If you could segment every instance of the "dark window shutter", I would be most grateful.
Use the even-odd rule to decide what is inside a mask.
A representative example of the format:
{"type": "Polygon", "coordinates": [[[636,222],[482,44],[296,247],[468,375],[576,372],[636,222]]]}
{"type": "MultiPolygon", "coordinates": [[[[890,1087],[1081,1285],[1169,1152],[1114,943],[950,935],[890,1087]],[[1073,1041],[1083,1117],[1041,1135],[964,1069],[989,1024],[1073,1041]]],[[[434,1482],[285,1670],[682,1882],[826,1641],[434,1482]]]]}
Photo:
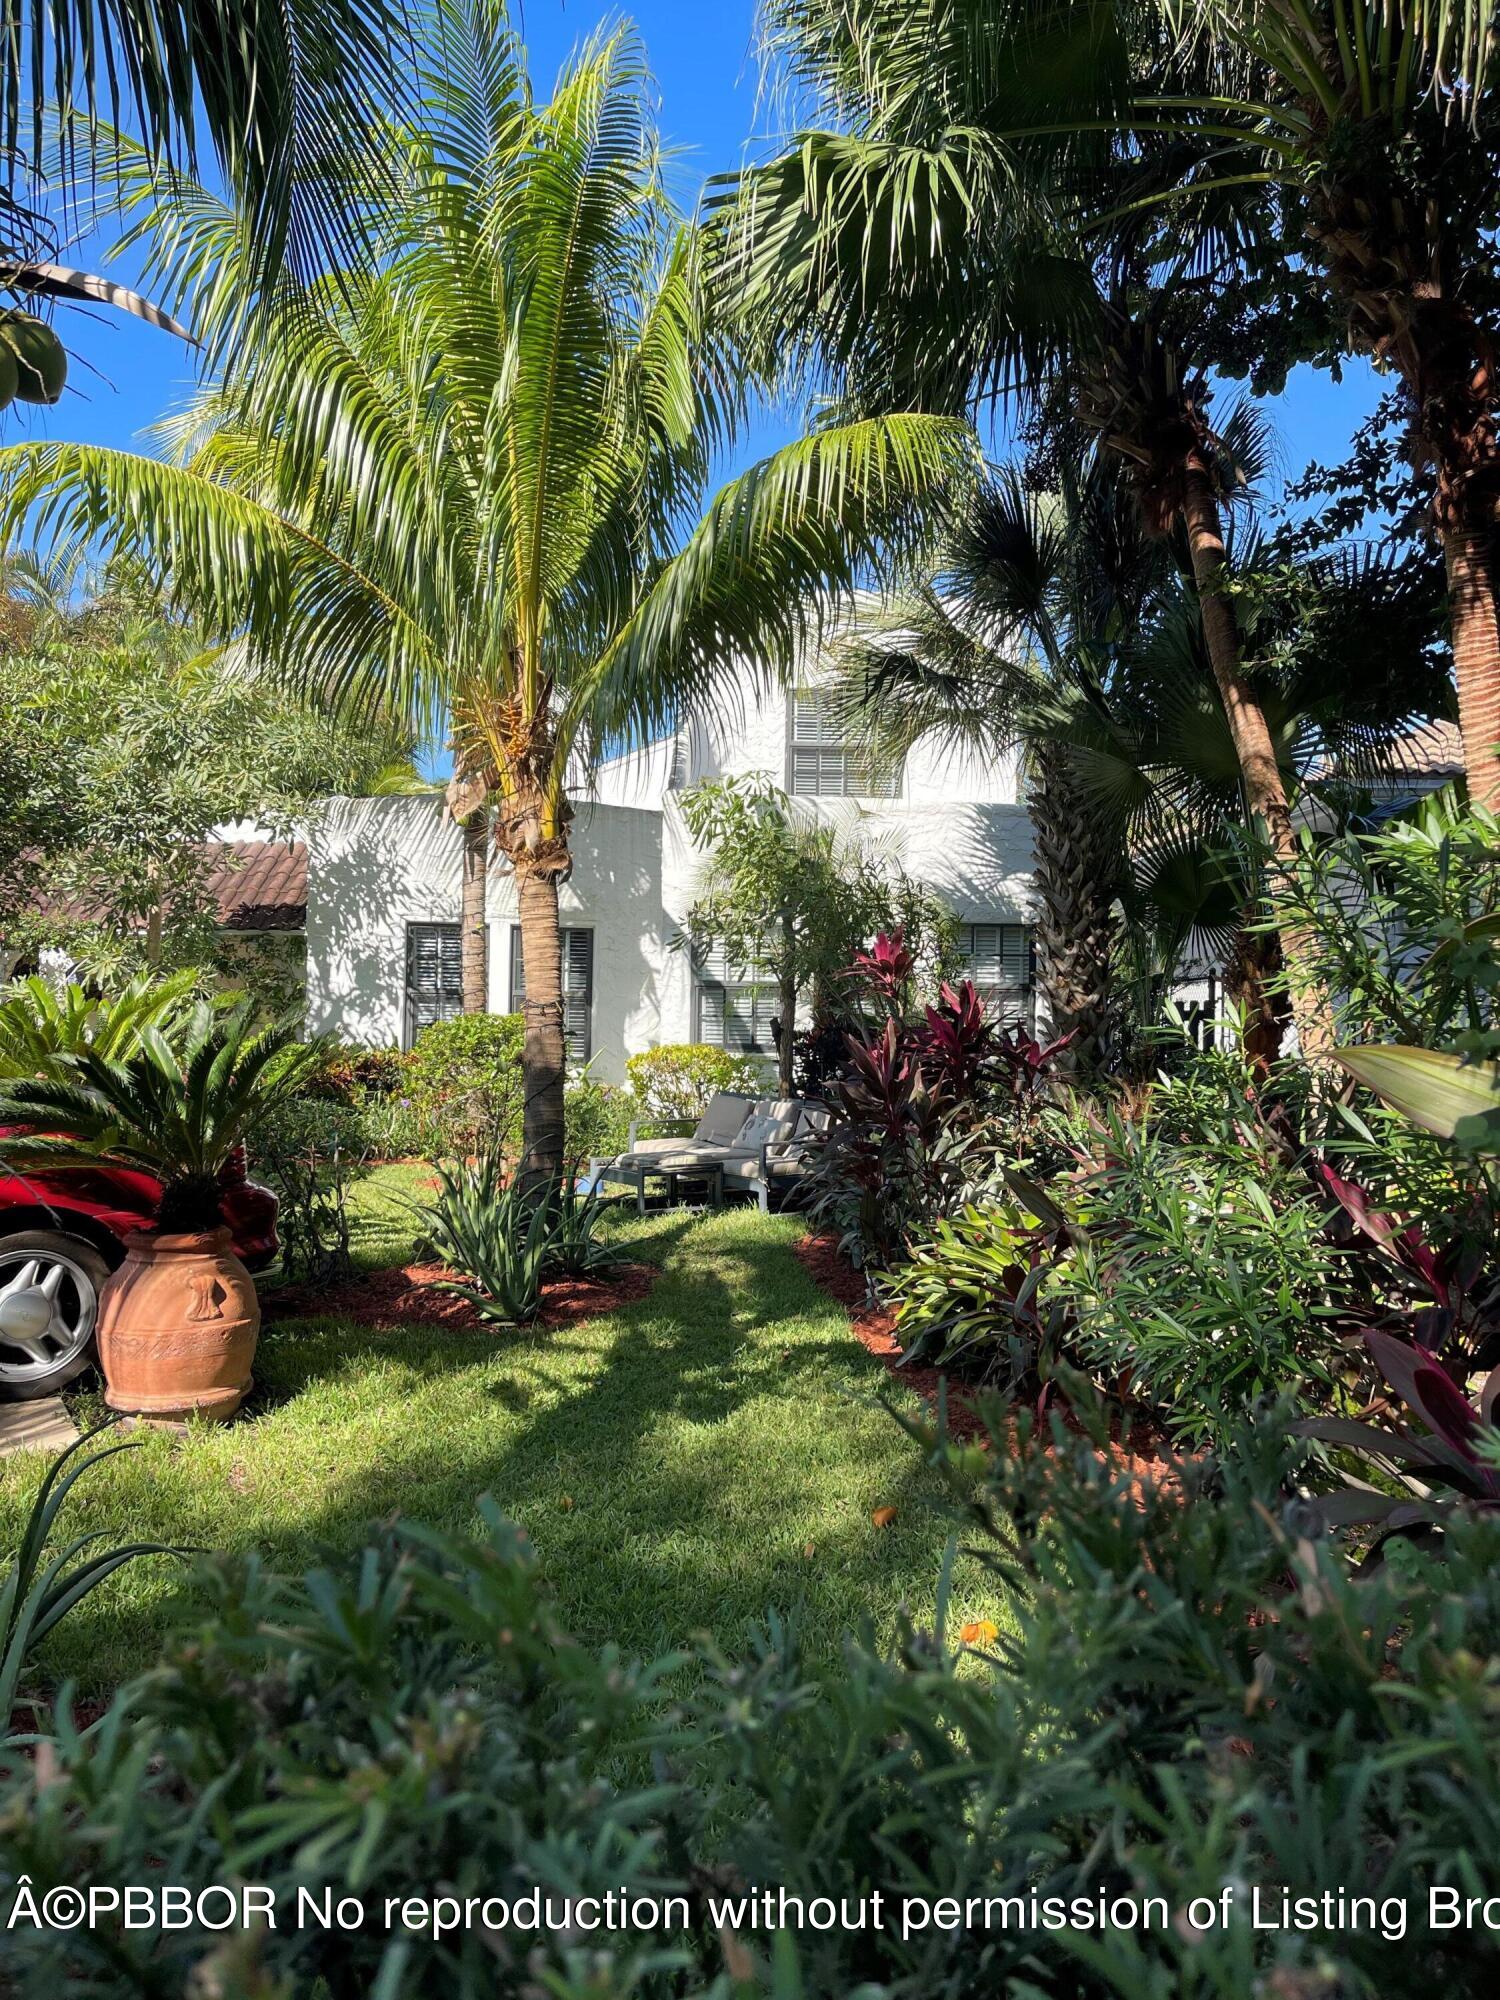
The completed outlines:
{"type": "MultiPolygon", "coordinates": [[[[569,1060],[581,1065],[591,1059],[591,1024],[593,989],[593,929],[562,929],[560,934],[564,1009],[564,1035],[569,1060]]],[[[511,931],[510,984],[510,1011],[519,1013],[525,1004],[525,982],[521,926],[515,924],[511,931]]]]}
{"type": "Polygon", "coordinates": [[[964,962],[963,971],[1003,1022],[1031,1024],[1034,1017],[1034,946],[1029,928],[1014,924],[968,924],[960,926],[959,945],[964,962]]]}
{"type": "Polygon", "coordinates": [[[452,1018],[462,1011],[462,954],[461,929],[458,924],[412,923],[406,928],[405,1028],[408,1046],[423,1029],[439,1021],[452,1018]]]}

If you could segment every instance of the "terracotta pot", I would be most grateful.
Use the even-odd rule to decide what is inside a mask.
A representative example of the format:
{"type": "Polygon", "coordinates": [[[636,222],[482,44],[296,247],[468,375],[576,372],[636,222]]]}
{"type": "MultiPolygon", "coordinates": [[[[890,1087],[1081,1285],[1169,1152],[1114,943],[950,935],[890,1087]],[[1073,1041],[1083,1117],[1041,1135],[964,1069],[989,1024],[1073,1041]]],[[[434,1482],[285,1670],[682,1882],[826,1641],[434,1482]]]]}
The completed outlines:
{"type": "Polygon", "coordinates": [[[201,1233],[128,1236],[126,1258],[104,1285],[99,1300],[98,1347],[109,1407],[162,1421],[180,1420],[194,1413],[215,1420],[232,1415],[252,1386],[251,1370],[262,1314],[252,1278],[230,1248],[230,1230],[221,1228],[201,1233]]]}

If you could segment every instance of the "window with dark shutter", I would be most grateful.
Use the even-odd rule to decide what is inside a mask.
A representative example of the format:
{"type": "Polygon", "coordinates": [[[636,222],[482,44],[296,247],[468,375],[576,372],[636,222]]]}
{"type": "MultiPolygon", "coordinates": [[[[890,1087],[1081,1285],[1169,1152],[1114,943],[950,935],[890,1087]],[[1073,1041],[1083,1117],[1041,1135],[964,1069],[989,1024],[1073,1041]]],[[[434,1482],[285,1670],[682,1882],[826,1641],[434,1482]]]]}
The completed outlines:
{"type": "MultiPolygon", "coordinates": [[[[579,1065],[589,1062],[592,1053],[593,929],[567,927],[561,931],[562,979],[564,1010],[564,1033],[568,1060],[579,1065]]],[[[520,1013],[526,997],[521,927],[517,924],[511,929],[510,1011],[520,1013]]]]}
{"type": "Polygon", "coordinates": [[[792,702],[789,790],[795,796],[859,796],[886,799],[900,794],[900,768],[875,768],[863,754],[845,746],[835,708],[825,691],[804,689],[795,691],[792,702]]]}
{"type": "Polygon", "coordinates": [[[773,1053],[775,1046],[770,1024],[777,1011],[778,997],[774,984],[756,968],[729,963],[723,945],[715,942],[694,950],[695,1040],[738,1053],[773,1053]]]}
{"type": "Polygon", "coordinates": [[[1017,924],[973,923],[960,925],[958,942],[963,961],[963,976],[972,981],[989,1008],[1003,1023],[1031,1025],[1034,1019],[1034,951],[1030,929],[1017,924]]]}
{"type": "Polygon", "coordinates": [[[436,1022],[449,1019],[462,1012],[462,961],[461,928],[457,923],[412,923],[407,925],[404,1024],[404,1044],[410,1048],[419,1032],[436,1022]]]}

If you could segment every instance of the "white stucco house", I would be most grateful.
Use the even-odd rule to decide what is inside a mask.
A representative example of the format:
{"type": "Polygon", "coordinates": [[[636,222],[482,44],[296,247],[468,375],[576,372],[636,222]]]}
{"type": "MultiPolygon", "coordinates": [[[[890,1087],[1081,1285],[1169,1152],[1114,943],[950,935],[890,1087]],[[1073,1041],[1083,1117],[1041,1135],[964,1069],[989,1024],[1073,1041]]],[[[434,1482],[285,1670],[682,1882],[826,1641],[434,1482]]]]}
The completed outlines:
{"type": "MultiPolygon", "coordinates": [[[[604,1081],[622,1081],[626,1056],[662,1043],[704,1040],[769,1054],[773,996],[736,976],[738,969],[673,948],[695,899],[705,860],[685,829],[679,803],[683,791],[703,778],[768,773],[791,794],[848,819],[945,900],[959,920],[973,977],[1012,1013],[1030,1010],[1031,830],[1013,767],[919,747],[876,796],[858,758],[842,745],[816,688],[761,693],[748,686],[736,712],[720,720],[691,720],[646,750],[606,763],[575,804],[573,873],[561,891],[570,1056],[604,1081]]],[[[459,1008],[460,836],[435,797],[334,800],[307,830],[306,953],[308,1030],[372,1045],[409,1044],[421,1027],[459,1008]]],[[[514,884],[507,869],[491,866],[488,896],[488,965],[491,1010],[510,1011],[519,994],[519,941],[514,884]]]]}

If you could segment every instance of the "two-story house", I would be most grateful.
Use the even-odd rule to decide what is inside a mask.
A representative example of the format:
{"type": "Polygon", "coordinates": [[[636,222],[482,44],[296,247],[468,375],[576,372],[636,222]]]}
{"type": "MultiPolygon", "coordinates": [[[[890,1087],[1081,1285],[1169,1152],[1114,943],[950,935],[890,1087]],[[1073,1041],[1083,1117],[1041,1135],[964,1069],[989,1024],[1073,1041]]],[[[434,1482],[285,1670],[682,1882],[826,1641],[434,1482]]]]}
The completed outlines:
{"type": "MultiPolygon", "coordinates": [[[[1029,1011],[1033,977],[1030,932],[1031,830],[1013,768],[921,745],[877,794],[859,757],[840,740],[825,701],[812,685],[789,692],[746,691],[736,713],[684,722],[675,735],[605,764],[575,808],[573,873],[561,892],[570,1055],[605,1081],[622,1081],[625,1056],[658,1044],[701,1040],[769,1053],[773,995],[711,951],[702,958],[676,947],[701,882],[705,858],[686,831],[679,804],[682,792],[703,778],[768,772],[789,794],[845,816],[856,807],[859,828],[942,898],[960,921],[962,945],[975,981],[1011,1014],[1029,1011]]],[[[435,798],[335,800],[307,832],[307,993],[309,1029],[368,1044],[406,1044],[426,1023],[460,1011],[460,837],[435,798]]],[[[490,1007],[507,1012],[519,1002],[522,977],[514,884],[506,867],[491,864],[487,898],[490,1007]]]]}

